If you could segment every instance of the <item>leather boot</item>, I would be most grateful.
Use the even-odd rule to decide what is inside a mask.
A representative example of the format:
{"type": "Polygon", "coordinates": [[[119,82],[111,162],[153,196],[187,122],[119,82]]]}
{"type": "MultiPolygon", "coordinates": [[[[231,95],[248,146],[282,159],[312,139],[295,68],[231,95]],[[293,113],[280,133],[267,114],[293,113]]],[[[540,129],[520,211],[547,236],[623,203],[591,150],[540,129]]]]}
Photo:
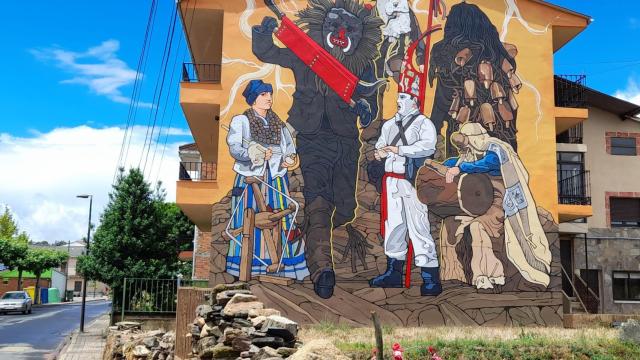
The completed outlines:
{"type": "Polygon", "coordinates": [[[422,296],[434,296],[439,295],[442,291],[441,283],[440,282],[439,267],[421,267],[421,274],[423,281],[420,290],[422,296]]]}
{"type": "Polygon", "coordinates": [[[373,279],[369,281],[371,287],[394,288],[399,288],[403,286],[403,270],[405,262],[404,260],[398,260],[387,256],[387,269],[384,273],[373,279]]]}
{"type": "Polygon", "coordinates": [[[333,289],[335,285],[335,274],[333,270],[333,266],[331,254],[331,219],[334,208],[332,204],[322,197],[318,197],[310,202],[305,209],[305,233],[306,237],[305,246],[305,254],[308,268],[311,274],[311,279],[314,284],[314,290],[319,297],[327,299],[333,295],[333,289]]]}

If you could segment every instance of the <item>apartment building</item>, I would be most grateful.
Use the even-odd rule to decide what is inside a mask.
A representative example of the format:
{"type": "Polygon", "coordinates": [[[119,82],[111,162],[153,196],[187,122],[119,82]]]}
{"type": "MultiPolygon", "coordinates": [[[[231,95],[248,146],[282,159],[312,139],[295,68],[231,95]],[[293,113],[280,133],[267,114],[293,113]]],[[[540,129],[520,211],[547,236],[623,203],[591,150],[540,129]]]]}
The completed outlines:
{"type": "Polygon", "coordinates": [[[592,217],[578,217],[574,220],[560,225],[561,237],[562,262],[567,274],[563,279],[563,289],[567,294],[579,296],[590,312],[631,314],[640,312],[640,181],[640,139],[640,106],[602,93],[585,86],[584,77],[576,78],[556,78],[558,88],[563,89],[566,96],[557,100],[578,103],[588,108],[589,114],[588,120],[558,135],[557,139],[559,192],[560,202],[568,204],[591,205],[592,217]]]}
{"type": "MultiPolygon", "coordinates": [[[[509,159],[525,167],[528,175],[519,182],[527,188],[526,200],[538,214],[528,217],[540,231],[526,235],[530,241],[539,241],[546,253],[538,256],[539,278],[521,269],[531,260],[515,259],[506,244],[504,228],[526,223],[522,219],[500,228],[490,242],[495,248],[486,250],[496,256],[495,270],[505,273],[480,286],[462,256],[459,261],[441,233],[443,217],[430,217],[431,231],[439,249],[443,293],[429,295],[420,289],[428,281],[420,267],[408,265],[402,278],[414,278],[414,286],[406,282],[407,289],[370,287],[370,280],[385,272],[388,262],[379,231],[383,195],[374,185],[373,172],[366,167],[373,159],[374,145],[383,119],[391,119],[398,110],[398,94],[409,90],[396,85],[402,68],[386,78],[389,85],[379,98],[379,118],[359,133],[360,155],[339,161],[357,161],[358,169],[354,194],[342,198],[356,197],[355,216],[348,225],[327,230],[331,248],[333,285],[331,294],[318,289],[328,286],[313,275],[314,258],[306,257],[312,275],[301,279],[287,277],[285,272],[273,276],[261,266],[274,265],[263,258],[267,245],[238,225],[244,216],[231,208],[244,188],[236,184],[235,159],[230,153],[226,135],[233,117],[246,112],[252,103],[242,95],[251,79],[272,84],[272,110],[285,122],[308,110],[308,119],[325,110],[314,105],[333,90],[317,93],[300,86],[307,78],[292,71],[286,59],[274,60],[275,54],[286,53],[286,40],[269,36],[272,22],[264,17],[274,17],[277,25],[286,18],[297,19],[304,8],[322,3],[303,0],[279,1],[269,9],[262,1],[182,0],[177,3],[192,59],[184,64],[179,100],[195,141],[181,147],[176,202],[197,227],[194,242],[194,279],[208,278],[212,285],[224,281],[247,280],[266,298],[283,300],[273,304],[302,322],[345,319],[357,323],[370,321],[360,310],[383,312],[389,322],[404,325],[424,323],[442,324],[454,322],[467,325],[561,324],[564,296],[574,297],[564,286],[561,259],[571,283],[577,283],[570,274],[580,275],[579,234],[574,228],[597,213],[596,204],[587,195],[589,156],[576,181],[567,162],[580,161],[561,153],[570,152],[559,139],[574,128],[590,124],[592,107],[582,96],[579,77],[553,75],[553,54],[590,25],[590,17],[540,0],[524,0],[516,2],[476,1],[472,5],[462,1],[447,1],[447,8],[428,9],[430,1],[412,9],[422,30],[430,25],[460,24],[473,17],[489,29],[485,34],[500,33],[502,45],[497,45],[502,63],[489,72],[487,62],[471,72],[481,80],[472,86],[487,86],[473,94],[471,85],[461,90],[466,105],[475,110],[481,96],[490,96],[491,105],[506,111],[487,114],[475,121],[488,131],[518,152],[509,159]],[[245,239],[255,242],[256,253],[234,250],[234,243],[248,244],[245,239]],[[519,11],[529,26],[524,28],[517,20],[504,17],[519,11]],[[275,47],[261,53],[261,46],[273,41],[275,47]],[[568,240],[571,263],[564,262],[568,240]],[[517,71],[504,61],[517,61],[517,71]],[[265,30],[267,35],[258,38],[255,32],[265,30]],[[340,294],[341,303],[333,302],[336,294],[340,294]],[[511,116],[517,107],[517,124],[511,116]],[[452,306],[442,305],[444,296],[452,306]],[[424,13],[440,14],[431,19],[424,13]],[[492,287],[489,295],[482,287],[492,287]],[[240,274],[235,272],[239,258],[240,274]],[[503,130],[499,135],[493,124],[503,130]]],[[[435,82],[427,86],[424,107],[439,131],[437,161],[443,161],[452,132],[466,122],[456,119],[455,100],[438,98],[435,93],[447,74],[435,71],[435,82]]],[[[378,16],[381,36],[387,36],[394,25],[379,9],[385,1],[352,2],[347,0],[329,3],[343,7],[363,24],[378,16]]],[[[302,167],[288,172],[289,193],[302,214],[307,200],[313,200],[304,184],[307,161],[302,153],[302,167]]],[[[344,46],[367,37],[362,34],[351,39],[346,27],[324,35],[327,50],[344,46]]],[[[473,50],[455,49],[450,66],[464,68],[474,56],[473,50]]],[[[429,43],[449,46],[446,31],[435,29],[429,43]]],[[[475,236],[452,218],[450,226],[458,226],[460,237],[469,241],[475,236]]],[[[391,74],[399,62],[388,53],[382,66],[391,74]]],[[[448,54],[433,54],[435,67],[448,54]]],[[[301,241],[285,237],[279,249],[288,249],[288,241],[301,241]]],[[[335,103],[347,115],[349,104],[335,103]]],[[[429,204],[430,212],[442,214],[436,205],[429,204]]],[[[306,238],[306,249],[313,249],[315,243],[306,238]]],[[[317,145],[331,152],[330,142],[317,145]]],[[[319,139],[316,133],[307,136],[312,141],[319,139]]],[[[570,149],[589,144],[568,144],[570,149]]],[[[584,270],[593,270],[591,260],[584,270]]],[[[293,264],[293,258],[283,258],[293,264]]]]}

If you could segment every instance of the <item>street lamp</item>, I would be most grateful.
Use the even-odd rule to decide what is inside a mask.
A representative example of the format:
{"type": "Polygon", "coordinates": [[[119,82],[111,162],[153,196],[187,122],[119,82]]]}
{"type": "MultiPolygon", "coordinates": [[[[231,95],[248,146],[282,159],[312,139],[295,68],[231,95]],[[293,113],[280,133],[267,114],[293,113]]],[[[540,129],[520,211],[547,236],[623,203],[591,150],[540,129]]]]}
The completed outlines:
{"type": "MultiPolygon", "coordinates": [[[[80,332],[84,332],[85,309],[86,307],[86,292],[87,282],[86,275],[83,274],[82,300],[81,309],[80,332]]],[[[92,201],[92,195],[86,194],[78,195],[77,194],[77,198],[82,198],[84,199],[89,198],[90,202],[89,209],[89,218],[87,234],[86,243],[86,248],[85,255],[88,255],[89,251],[90,237],[91,223],[92,201]]]]}

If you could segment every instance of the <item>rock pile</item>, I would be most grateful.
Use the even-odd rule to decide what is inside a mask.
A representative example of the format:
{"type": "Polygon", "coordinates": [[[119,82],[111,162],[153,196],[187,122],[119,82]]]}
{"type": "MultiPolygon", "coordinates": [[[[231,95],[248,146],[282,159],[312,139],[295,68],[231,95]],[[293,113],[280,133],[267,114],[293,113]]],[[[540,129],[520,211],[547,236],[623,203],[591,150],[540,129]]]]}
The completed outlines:
{"type": "Polygon", "coordinates": [[[278,310],[265,308],[263,303],[254,296],[246,283],[218,284],[208,298],[208,303],[197,307],[194,322],[190,325],[186,336],[191,338],[192,348],[192,356],[199,359],[240,359],[269,360],[286,359],[291,357],[301,345],[297,340],[298,324],[280,315],[278,310]]]}
{"type": "Polygon", "coordinates": [[[162,330],[157,330],[146,332],[141,331],[141,324],[136,322],[120,322],[109,328],[107,343],[103,358],[105,360],[143,359],[154,360],[174,360],[175,333],[162,330]]]}
{"type": "Polygon", "coordinates": [[[621,325],[620,330],[620,340],[634,343],[640,345],[640,321],[633,319],[631,319],[621,325]]]}

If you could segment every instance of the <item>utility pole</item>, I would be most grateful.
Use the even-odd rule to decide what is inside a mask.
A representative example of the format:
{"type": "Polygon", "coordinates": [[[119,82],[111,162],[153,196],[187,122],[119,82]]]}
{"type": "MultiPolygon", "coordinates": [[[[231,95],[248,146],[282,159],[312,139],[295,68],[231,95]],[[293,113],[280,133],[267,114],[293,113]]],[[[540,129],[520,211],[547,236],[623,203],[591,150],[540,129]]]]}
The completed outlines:
{"type": "MultiPolygon", "coordinates": [[[[81,311],[80,328],[80,332],[84,332],[84,325],[86,305],[86,298],[87,280],[86,275],[83,274],[82,298],[81,311]]],[[[86,243],[86,248],[85,255],[89,254],[90,237],[91,225],[92,199],[92,195],[83,194],[85,195],[77,195],[78,198],[90,198],[89,213],[89,217],[87,234],[86,243]]]]}

